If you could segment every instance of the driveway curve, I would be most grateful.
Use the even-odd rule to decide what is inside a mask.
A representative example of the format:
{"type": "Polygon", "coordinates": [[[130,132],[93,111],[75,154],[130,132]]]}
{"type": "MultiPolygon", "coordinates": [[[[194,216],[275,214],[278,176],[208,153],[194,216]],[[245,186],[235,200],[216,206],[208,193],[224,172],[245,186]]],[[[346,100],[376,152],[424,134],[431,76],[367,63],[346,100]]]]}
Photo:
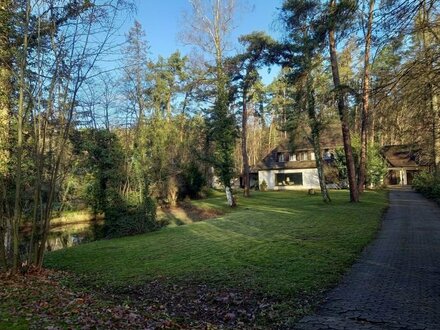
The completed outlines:
{"type": "Polygon", "coordinates": [[[421,329],[440,330],[440,207],[417,193],[405,188],[396,188],[390,190],[390,206],[384,217],[382,228],[374,242],[368,246],[338,287],[330,291],[324,303],[317,310],[315,314],[304,318],[296,325],[296,329],[421,329]]]}

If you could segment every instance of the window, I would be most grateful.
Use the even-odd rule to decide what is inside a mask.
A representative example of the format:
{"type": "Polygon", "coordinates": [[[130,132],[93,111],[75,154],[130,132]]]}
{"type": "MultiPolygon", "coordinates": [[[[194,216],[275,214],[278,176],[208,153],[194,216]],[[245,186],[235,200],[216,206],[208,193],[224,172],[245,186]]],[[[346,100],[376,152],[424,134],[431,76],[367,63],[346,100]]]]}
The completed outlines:
{"type": "Polygon", "coordinates": [[[311,160],[315,160],[315,153],[313,152],[311,152],[310,157],[311,160]]]}
{"type": "Polygon", "coordinates": [[[285,157],[283,153],[277,153],[277,162],[285,162],[285,157]]]}
{"type": "Polygon", "coordinates": [[[289,157],[289,161],[296,161],[297,160],[296,155],[297,154],[291,154],[289,157]]]}
{"type": "Polygon", "coordinates": [[[308,160],[307,153],[308,152],[303,151],[305,152],[299,152],[296,157],[298,157],[296,158],[300,161],[304,161],[308,160]]]}
{"type": "Polygon", "coordinates": [[[275,176],[276,185],[279,186],[302,186],[303,184],[303,174],[301,173],[277,173],[275,176]]]}

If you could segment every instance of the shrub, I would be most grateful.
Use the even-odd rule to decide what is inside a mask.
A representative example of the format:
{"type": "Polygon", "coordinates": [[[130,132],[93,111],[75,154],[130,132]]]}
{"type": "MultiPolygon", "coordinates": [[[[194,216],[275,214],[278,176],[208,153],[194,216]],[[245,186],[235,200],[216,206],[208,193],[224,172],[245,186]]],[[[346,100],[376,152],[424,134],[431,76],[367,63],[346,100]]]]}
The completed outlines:
{"type": "Polygon", "coordinates": [[[180,177],[179,198],[184,199],[187,195],[191,198],[197,198],[201,197],[202,188],[206,185],[206,180],[203,174],[197,165],[192,163],[184,168],[180,177]]]}
{"type": "Polygon", "coordinates": [[[413,188],[424,195],[429,198],[440,199],[440,178],[434,176],[434,174],[426,171],[416,174],[412,183],[413,188]]]}
{"type": "Polygon", "coordinates": [[[156,230],[160,227],[153,217],[148,216],[145,208],[139,206],[128,210],[121,212],[121,209],[111,209],[106,213],[105,228],[106,237],[117,237],[141,234],[144,233],[156,230]]]}
{"type": "Polygon", "coordinates": [[[156,230],[160,228],[160,224],[156,220],[156,206],[154,200],[150,197],[146,197],[142,203],[135,205],[129,205],[117,194],[112,194],[111,201],[107,204],[110,205],[105,211],[105,218],[104,233],[105,237],[117,237],[140,234],[156,230]]]}
{"type": "Polygon", "coordinates": [[[178,193],[179,189],[178,188],[178,184],[176,179],[174,176],[169,178],[167,186],[167,200],[168,202],[171,207],[175,207],[177,205],[178,193]]]}
{"type": "Polygon", "coordinates": [[[264,179],[260,185],[260,191],[267,191],[267,184],[265,180],[264,179]]]}
{"type": "MultiPolygon", "coordinates": [[[[380,185],[383,179],[387,172],[387,167],[386,162],[380,152],[380,147],[376,144],[369,144],[367,150],[367,154],[366,183],[376,187],[380,185]]],[[[338,169],[339,175],[339,180],[343,182],[348,180],[347,174],[345,153],[343,148],[339,148],[334,151],[336,151],[334,165],[338,169]]],[[[354,135],[352,140],[353,148],[353,155],[355,162],[356,168],[359,168],[360,153],[361,151],[360,136],[354,135]]]]}
{"type": "Polygon", "coordinates": [[[327,163],[324,163],[323,169],[324,171],[325,183],[330,184],[338,184],[340,181],[339,170],[337,167],[327,163]]]}
{"type": "Polygon", "coordinates": [[[169,176],[171,177],[166,177],[159,181],[151,185],[151,189],[152,193],[151,195],[161,207],[175,207],[177,204],[179,188],[178,182],[174,176],[169,176]]]}
{"type": "Polygon", "coordinates": [[[375,144],[373,145],[369,145],[367,152],[367,183],[371,184],[371,185],[376,187],[380,186],[380,185],[388,171],[385,159],[383,157],[380,152],[379,146],[375,144]]]}

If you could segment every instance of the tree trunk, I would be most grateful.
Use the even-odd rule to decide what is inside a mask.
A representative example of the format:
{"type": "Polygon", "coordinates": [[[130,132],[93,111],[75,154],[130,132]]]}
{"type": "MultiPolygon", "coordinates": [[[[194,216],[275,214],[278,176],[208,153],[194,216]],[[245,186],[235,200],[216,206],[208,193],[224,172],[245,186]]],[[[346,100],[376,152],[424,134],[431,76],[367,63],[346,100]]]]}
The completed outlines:
{"type": "MultiPolygon", "coordinates": [[[[430,26],[431,22],[430,14],[431,8],[427,8],[428,3],[423,2],[422,14],[423,24],[425,27],[422,34],[422,42],[426,65],[426,71],[425,76],[427,80],[426,86],[427,90],[430,115],[427,115],[432,119],[431,127],[432,145],[431,147],[432,159],[434,167],[434,173],[437,178],[440,173],[440,147],[439,108],[437,92],[432,82],[435,81],[436,75],[434,67],[434,56],[431,45],[434,41],[430,38],[426,30],[426,26],[430,26]]],[[[432,30],[431,32],[431,36],[432,38],[432,30]]]]}
{"type": "MultiPolygon", "coordinates": [[[[375,138],[376,131],[375,126],[375,121],[376,121],[374,112],[370,112],[369,115],[369,141],[372,146],[376,141],[375,138]]],[[[382,131],[378,131],[380,134],[384,134],[383,133],[382,131]]],[[[381,125],[377,126],[380,127],[380,126],[381,125]]],[[[381,145],[383,144],[382,142],[381,145]]]]}
{"type": "Polygon", "coordinates": [[[36,252],[37,254],[35,259],[36,263],[35,265],[38,269],[42,267],[47,240],[49,233],[50,226],[50,222],[52,215],[53,204],[55,199],[55,193],[57,185],[58,176],[61,163],[63,157],[65,153],[65,148],[67,141],[68,137],[68,133],[70,129],[71,120],[72,120],[73,105],[75,102],[75,92],[69,109],[65,125],[64,130],[59,138],[58,151],[55,157],[55,165],[51,172],[51,176],[49,182],[49,186],[48,199],[43,213],[42,226],[43,231],[41,235],[41,239],[39,243],[39,246],[36,252]]]}
{"type": "Polygon", "coordinates": [[[268,143],[266,153],[269,153],[272,149],[272,143],[271,145],[273,130],[273,117],[269,126],[269,132],[268,143]]]}
{"type": "MultiPolygon", "coordinates": [[[[36,165],[36,178],[34,184],[34,204],[32,224],[32,228],[29,247],[29,254],[28,258],[29,264],[35,265],[37,261],[38,246],[40,235],[36,234],[41,232],[42,214],[43,208],[41,192],[42,184],[42,179],[44,164],[44,157],[46,141],[46,129],[47,125],[46,118],[39,118],[37,122],[34,123],[35,127],[35,144],[34,157],[36,165]]],[[[53,81],[49,95],[53,95],[53,86],[56,84],[53,81]]]]}
{"type": "MultiPolygon", "coordinates": [[[[34,157],[36,176],[34,183],[34,199],[31,236],[30,237],[28,261],[29,265],[37,265],[38,246],[42,231],[41,227],[43,219],[43,208],[41,192],[43,178],[45,151],[46,144],[48,119],[53,112],[53,102],[57,76],[53,75],[48,92],[48,101],[46,109],[48,110],[48,116],[42,116],[37,113],[37,111],[33,114],[34,132],[34,157]]],[[[40,109],[41,96],[39,96],[37,109],[40,109]]]]}
{"type": "Polygon", "coordinates": [[[321,149],[320,148],[320,124],[316,116],[315,103],[315,98],[312,78],[309,73],[307,77],[307,107],[308,115],[310,122],[312,138],[312,142],[314,150],[315,156],[315,161],[318,173],[319,182],[323,201],[327,203],[331,202],[325,181],[321,149]]]}
{"type": "Polygon", "coordinates": [[[9,173],[8,164],[10,160],[10,147],[9,143],[10,135],[10,128],[12,85],[12,73],[11,69],[12,65],[12,48],[9,41],[10,33],[10,20],[12,13],[7,10],[11,8],[11,1],[2,1],[3,8],[2,9],[3,14],[1,18],[2,32],[0,36],[0,52],[2,55],[0,58],[0,265],[6,270],[8,266],[7,261],[10,248],[9,239],[12,233],[11,222],[11,214],[7,211],[9,202],[7,199],[6,189],[7,180],[9,173]]]}
{"type": "Polygon", "coordinates": [[[315,161],[317,168],[320,187],[323,201],[327,203],[331,202],[331,199],[325,182],[325,178],[323,162],[322,156],[321,152],[319,139],[320,135],[316,136],[311,137],[314,141],[313,143],[315,155],[315,161]]]}
{"type": "Polygon", "coordinates": [[[19,72],[19,95],[17,121],[17,136],[16,155],[15,178],[15,192],[14,207],[13,230],[13,257],[12,270],[14,273],[18,271],[19,261],[19,228],[21,221],[21,203],[22,167],[23,145],[23,124],[25,112],[24,108],[25,74],[27,63],[28,30],[30,11],[30,0],[26,1],[26,18],[24,24],[24,35],[19,72]]]}
{"type": "Polygon", "coordinates": [[[8,252],[7,246],[8,218],[9,216],[6,210],[6,201],[7,203],[6,194],[6,190],[5,183],[0,176],[0,272],[2,268],[6,271],[8,267],[7,256],[8,252]]]}
{"type": "Polygon", "coordinates": [[[236,207],[236,202],[232,192],[232,188],[229,186],[228,185],[225,189],[228,205],[228,206],[232,207],[236,207]]]}
{"type": "Polygon", "coordinates": [[[367,156],[368,140],[369,118],[369,101],[370,93],[369,89],[370,69],[370,56],[371,40],[373,19],[375,0],[370,0],[369,5],[369,13],[367,25],[367,33],[365,39],[364,69],[363,81],[362,96],[361,125],[361,147],[359,167],[358,187],[359,191],[363,193],[366,179],[367,156]]]}
{"type": "MultiPolygon", "coordinates": [[[[334,27],[331,27],[328,32],[329,42],[329,48],[332,74],[334,86],[337,93],[337,104],[339,116],[341,121],[341,125],[343,138],[344,150],[346,158],[348,179],[350,192],[350,202],[359,202],[359,196],[356,178],[355,167],[350,134],[348,112],[346,108],[343,92],[340,89],[341,85],[340,80],[338,62],[336,48],[335,32],[334,27]]],[[[334,10],[336,5],[335,0],[331,0],[329,5],[331,14],[334,10]]]]}
{"type": "Polygon", "coordinates": [[[432,149],[434,165],[434,171],[437,178],[440,173],[440,130],[439,123],[440,119],[439,116],[438,101],[437,94],[432,90],[431,102],[432,122],[432,127],[433,149],[432,149]]]}
{"type": "Polygon", "coordinates": [[[247,109],[247,104],[246,100],[247,88],[243,88],[243,92],[242,103],[243,101],[242,110],[242,153],[243,163],[244,197],[250,197],[250,183],[249,164],[249,160],[247,150],[247,116],[248,118],[247,109]]]}

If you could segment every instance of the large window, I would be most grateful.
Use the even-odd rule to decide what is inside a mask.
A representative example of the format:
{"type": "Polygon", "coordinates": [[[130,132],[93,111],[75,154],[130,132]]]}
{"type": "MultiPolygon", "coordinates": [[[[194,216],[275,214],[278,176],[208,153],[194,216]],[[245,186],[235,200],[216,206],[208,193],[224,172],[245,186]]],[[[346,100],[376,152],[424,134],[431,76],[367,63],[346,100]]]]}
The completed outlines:
{"type": "Polygon", "coordinates": [[[277,173],[275,176],[276,185],[279,186],[290,186],[288,185],[294,186],[303,185],[303,173],[277,173]]]}

